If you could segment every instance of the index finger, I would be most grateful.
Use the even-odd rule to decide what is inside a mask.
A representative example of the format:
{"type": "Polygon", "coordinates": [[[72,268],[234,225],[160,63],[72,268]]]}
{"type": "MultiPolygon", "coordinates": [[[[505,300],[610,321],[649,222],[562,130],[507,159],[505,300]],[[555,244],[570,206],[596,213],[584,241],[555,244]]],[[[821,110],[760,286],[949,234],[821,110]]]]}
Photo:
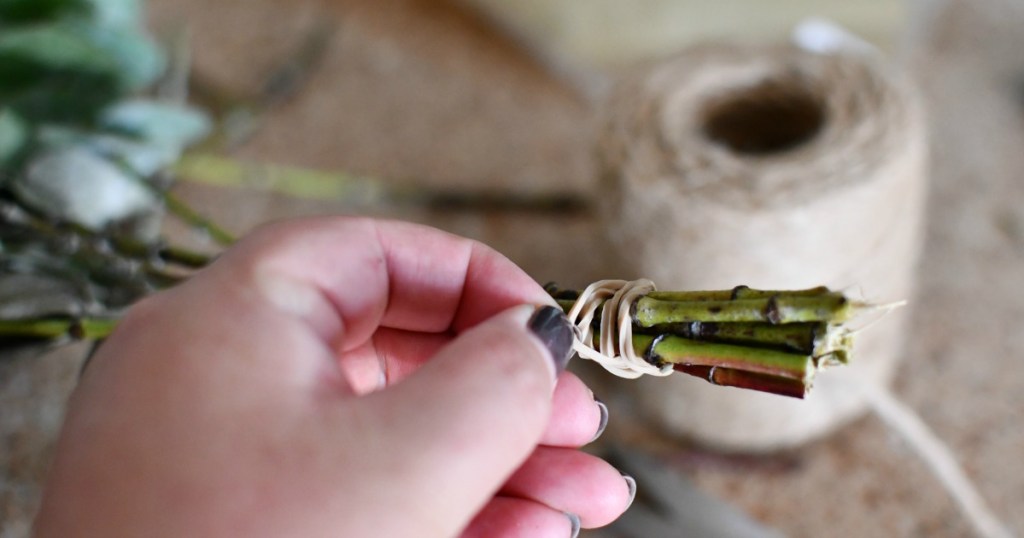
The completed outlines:
{"type": "Polygon", "coordinates": [[[276,307],[304,318],[325,340],[341,343],[342,350],[352,349],[368,339],[379,326],[418,332],[460,332],[507,308],[523,303],[550,304],[551,300],[541,286],[504,256],[481,243],[425,226],[402,222],[342,217],[330,217],[298,220],[266,226],[250,235],[211,267],[210,271],[228,271],[236,278],[246,279],[276,307]]]}

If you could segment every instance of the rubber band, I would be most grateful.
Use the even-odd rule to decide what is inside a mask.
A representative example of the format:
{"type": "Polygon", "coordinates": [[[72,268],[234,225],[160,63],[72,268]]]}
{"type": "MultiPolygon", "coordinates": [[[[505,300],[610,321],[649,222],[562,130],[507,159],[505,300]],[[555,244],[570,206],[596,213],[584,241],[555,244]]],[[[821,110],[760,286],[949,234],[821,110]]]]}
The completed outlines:
{"type": "Polygon", "coordinates": [[[631,281],[619,280],[602,280],[593,283],[584,290],[568,313],[568,317],[575,327],[577,333],[572,347],[580,357],[596,362],[612,374],[623,378],[634,379],[644,375],[667,376],[674,372],[671,363],[659,366],[652,364],[637,354],[632,342],[632,307],[636,300],[656,289],[652,281],[645,279],[631,281]],[[594,346],[594,317],[600,307],[601,311],[598,345],[594,346]]]}

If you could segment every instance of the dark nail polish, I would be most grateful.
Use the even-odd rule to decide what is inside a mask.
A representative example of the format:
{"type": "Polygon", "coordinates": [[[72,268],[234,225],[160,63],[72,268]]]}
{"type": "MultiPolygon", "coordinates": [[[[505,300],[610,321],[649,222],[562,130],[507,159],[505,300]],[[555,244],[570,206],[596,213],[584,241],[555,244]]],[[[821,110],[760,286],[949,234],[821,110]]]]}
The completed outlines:
{"type": "Polygon", "coordinates": [[[634,501],[636,496],[637,488],[636,480],[632,477],[620,471],[620,473],[626,482],[629,492],[629,500],[627,504],[627,508],[632,505],[634,501]]]}
{"type": "Polygon", "coordinates": [[[580,532],[581,526],[581,522],[579,516],[573,513],[565,512],[565,516],[569,519],[571,526],[571,538],[577,538],[580,532]]]}
{"type": "Polygon", "coordinates": [[[571,356],[573,339],[575,334],[571,325],[561,309],[551,306],[544,306],[537,310],[528,323],[528,328],[540,339],[550,352],[557,373],[564,371],[571,356]]]}
{"type": "Polygon", "coordinates": [[[608,424],[609,416],[609,411],[606,405],[600,400],[595,398],[595,402],[599,408],[600,414],[600,419],[598,427],[594,436],[589,442],[595,442],[604,432],[608,424]]]}

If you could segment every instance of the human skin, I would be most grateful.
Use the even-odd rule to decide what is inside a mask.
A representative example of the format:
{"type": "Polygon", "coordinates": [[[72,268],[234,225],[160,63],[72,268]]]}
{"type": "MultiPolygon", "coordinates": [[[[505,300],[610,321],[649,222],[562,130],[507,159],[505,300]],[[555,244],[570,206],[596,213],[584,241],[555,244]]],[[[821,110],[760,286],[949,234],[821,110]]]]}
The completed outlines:
{"type": "Polygon", "coordinates": [[[552,303],[542,288],[506,258],[478,243],[418,225],[351,218],[320,218],[271,225],[254,232],[186,283],[137,303],[93,357],[71,399],[36,525],[37,536],[182,536],[523,537],[570,536],[573,513],[585,528],[605,525],[620,515],[632,500],[631,484],[606,462],[577,450],[593,438],[603,417],[590,392],[537,335],[535,312],[552,303]]]}

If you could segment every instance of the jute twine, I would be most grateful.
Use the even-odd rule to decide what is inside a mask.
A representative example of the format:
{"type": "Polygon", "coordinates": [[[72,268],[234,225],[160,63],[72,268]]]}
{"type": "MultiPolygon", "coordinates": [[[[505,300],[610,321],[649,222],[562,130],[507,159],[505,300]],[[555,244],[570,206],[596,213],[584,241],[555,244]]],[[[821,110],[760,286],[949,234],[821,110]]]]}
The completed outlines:
{"type": "MultiPolygon", "coordinates": [[[[621,83],[606,106],[607,120],[599,146],[602,171],[602,215],[621,266],[608,269],[628,278],[649,277],[663,289],[727,289],[739,284],[771,289],[828,286],[861,294],[866,301],[887,302],[912,297],[912,272],[919,252],[926,171],[925,127],[917,96],[909,82],[875,55],[854,53],[814,54],[794,47],[756,48],[720,45],[696,47],[621,83]]],[[[845,374],[884,386],[890,379],[902,347],[901,336],[908,311],[905,307],[859,336],[853,367],[823,372],[806,402],[732,389],[723,389],[683,375],[641,379],[629,385],[641,410],[668,432],[724,447],[753,450],[792,446],[825,434],[867,409],[862,391],[842,389],[845,374]]]]}

